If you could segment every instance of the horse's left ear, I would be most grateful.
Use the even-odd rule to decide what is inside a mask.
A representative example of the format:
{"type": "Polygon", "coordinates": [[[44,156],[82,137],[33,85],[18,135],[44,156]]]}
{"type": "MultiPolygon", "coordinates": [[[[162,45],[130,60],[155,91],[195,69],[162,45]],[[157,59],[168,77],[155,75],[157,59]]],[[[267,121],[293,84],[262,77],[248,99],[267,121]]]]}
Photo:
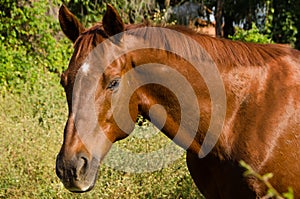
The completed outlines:
{"type": "Polygon", "coordinates": [[[110,36],[113,36],[124,31],[124,24],[120,16],[114,7],[109,4],[107,4],[107,9],[102,21],[105,32],[110,36]]]}

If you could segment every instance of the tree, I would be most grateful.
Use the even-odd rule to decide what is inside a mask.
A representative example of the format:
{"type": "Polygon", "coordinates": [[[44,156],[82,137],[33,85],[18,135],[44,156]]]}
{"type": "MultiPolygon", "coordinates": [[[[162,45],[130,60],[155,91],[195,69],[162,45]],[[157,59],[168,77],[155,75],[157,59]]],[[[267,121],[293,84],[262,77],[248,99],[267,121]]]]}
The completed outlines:
{"type": "Polygon", "coordinates": [[[215,17],[216,23],[216,36],[218,37],[222,37],[222,24],[223,24],[222,20],[223,12],[224,0],[217,0],[216,11],[215,17]]]}
{"type": "Polygon", "coordinates": [[[221,29],[222,23],[224,23],[223,30],[223,36],[226,38],[234,34],[234,25],[239,25],[243,27],[243,29],[248,30],[252,28],[252,23],[254,22],[261,32],[270,36],[277,43],[287,43],[300,49],[300,0],[207,0],[203,2],[211,7],[215,7],[216,30],[217,36],[221,37],[221,29]]]}

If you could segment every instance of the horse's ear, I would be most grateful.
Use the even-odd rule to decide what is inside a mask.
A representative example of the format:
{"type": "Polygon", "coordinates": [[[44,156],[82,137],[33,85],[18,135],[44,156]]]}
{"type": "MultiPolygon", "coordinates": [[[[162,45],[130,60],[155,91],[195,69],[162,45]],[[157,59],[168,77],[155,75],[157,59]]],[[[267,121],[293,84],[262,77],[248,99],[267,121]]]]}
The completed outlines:
{"type": "Polygon", "coordinates": [[[85,29],[83,26],[75,16],[69,11],[65,5],[62,5],[59,10],[59,20],[62,30],[67,37],[74,43],[80,34],[80,33],[84,31],[85,29]]]}
{"type": "Polygon", "coordinates": [[[124,31],[124,24],[120,16],[114,7],[109,4],[107,4],[107,9],[102,21],[105,32],[110,36],[113,36],[124,31]]]}

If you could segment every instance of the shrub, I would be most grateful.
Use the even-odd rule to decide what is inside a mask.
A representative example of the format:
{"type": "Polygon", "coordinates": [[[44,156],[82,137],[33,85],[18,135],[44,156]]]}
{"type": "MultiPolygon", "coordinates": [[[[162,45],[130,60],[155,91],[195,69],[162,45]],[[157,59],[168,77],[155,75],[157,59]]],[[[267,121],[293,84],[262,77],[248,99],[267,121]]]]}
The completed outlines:
{"type": "Polygon", "coordinates": [[[260,43],[273,43],[269,36],[270,35],[265,35],[261,33],[260,32],[258,28],[256,26],[254,22],[252,25],[252,28],[249,30],[244,30],[240,28],[236,28],[235,33],[233,36],[229,36],[230,39],[234,40],[238,40],[247,42],[260,43]]]}
{"type": "Polygon", "coordinates": [[[50,6],[48,2],[42,1],[26,1],[6,0],[5,2],[1,2],[2,11],[0,11],[0,61],[1,65],[0,72],[0,86],[3,93],[6,90],[13,92],[21,92],[22,85],[27,82],[34,84],[38,77],[38,71],[49,71],[53,73],[61,73],[66,65],[66,61],[70,56],[70,42],[67,42],[66,39],[60,39],[56,36],[60,29],[57,20],[49,14],[50,6]]]}

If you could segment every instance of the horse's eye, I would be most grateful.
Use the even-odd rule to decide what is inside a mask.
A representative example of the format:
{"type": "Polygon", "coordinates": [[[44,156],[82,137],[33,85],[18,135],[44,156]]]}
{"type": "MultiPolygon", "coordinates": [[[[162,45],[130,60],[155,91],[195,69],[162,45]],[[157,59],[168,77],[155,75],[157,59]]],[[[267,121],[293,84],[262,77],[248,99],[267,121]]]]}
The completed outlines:
{"type": "Polygon", "coordinates": [[[119,85],[120,79],[115,79],[111,81],[110,80],[109,86],[108,84],[107,89],[113,90],[117,88],[119,85]]]}

